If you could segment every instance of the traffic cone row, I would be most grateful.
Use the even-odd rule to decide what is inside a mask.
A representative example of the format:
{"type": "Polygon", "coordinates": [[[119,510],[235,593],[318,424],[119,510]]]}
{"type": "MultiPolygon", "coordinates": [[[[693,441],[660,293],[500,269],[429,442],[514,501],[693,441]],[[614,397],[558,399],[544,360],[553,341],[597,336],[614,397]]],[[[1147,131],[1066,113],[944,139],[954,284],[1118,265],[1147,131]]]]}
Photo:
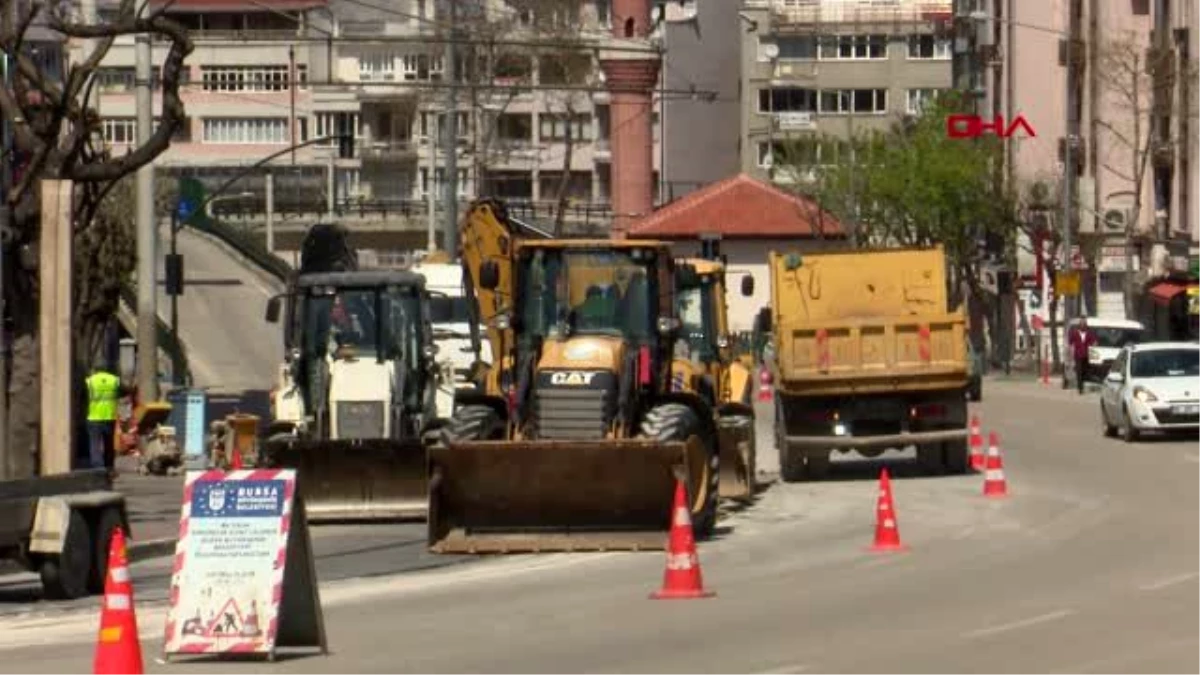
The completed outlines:
{"type": "Polygon", "coordinates": [[[144,669],[134,604],[133,589],[128,565],[125,536],[122,528],[116,528],[110,542],[108,567],[105,582],[105,593],[101,613],[99,634],[94,659],[94,674],[121,674],[142,675],[144,669]]]}

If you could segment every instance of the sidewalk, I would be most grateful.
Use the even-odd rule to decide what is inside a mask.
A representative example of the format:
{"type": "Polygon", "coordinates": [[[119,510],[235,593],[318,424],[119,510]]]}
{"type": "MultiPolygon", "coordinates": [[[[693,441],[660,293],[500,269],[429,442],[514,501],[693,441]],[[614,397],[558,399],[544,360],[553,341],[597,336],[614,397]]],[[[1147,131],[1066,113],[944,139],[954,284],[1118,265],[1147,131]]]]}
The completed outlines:
{"type": "Polygon", "coordinates": [[[134,561],[173,554],[178,533],[183,485],[183,476],[145,476],[137,474],[137,459],[130,457],[118,457],[116,464],[118,475],[114,488],[126,495],[131,540],[128,555],[134,561]]]}

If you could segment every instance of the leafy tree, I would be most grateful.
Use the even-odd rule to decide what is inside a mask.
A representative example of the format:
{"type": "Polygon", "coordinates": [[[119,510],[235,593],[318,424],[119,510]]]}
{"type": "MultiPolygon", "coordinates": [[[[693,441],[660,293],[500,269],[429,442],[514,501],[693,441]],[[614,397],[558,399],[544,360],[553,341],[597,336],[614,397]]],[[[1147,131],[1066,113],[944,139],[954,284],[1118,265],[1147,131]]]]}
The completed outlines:
{"type": "Polygon", "coordinates": [[[773,159],[779,176],[796,181],[798,189],[814,199],[853,231],[848,233],[855,245],[877,247],[928,246],[939,243],[944,246],[952,272],[951,296],[959,299],[965,291],[971,299],[989,307],[996,301],[979,284],[979,269],[985,261],[982,242],[989,237],[1006,250],[1015,237],[1019,213],[1015,193],[996,179],[996,167],[1002,159],[1002,145],[996,138],[962,139],[946,135],[946,117],[963,109],[959,97],[949,92],[927,103],[922,114],[899,120],[886,130],[856,134],[849,139],[823,135],[784,142],[773,159]]]}
{"type": "Polygon", "coordinates": [[[186,116],[178,90],[185,57],[194,49],[185,28],[161,15],[161,9],[138,16],[133,0],[122,0],[112,21],[92,24],[73,14],[73,3],[19,3],[14,12],[12,0],[0,3],[0,47],[13,62],[12,89],[0,87],[0,113],[11,127],[18,171],[13,187],[4,197],[11,214],[11,230],[5,233],[4,292],[11,352],[7,365],[8,409],[0,411],[6,418],[7,438],[0,438],[5,452],[0,474],[18,478],[36,473],[41,412],[36,254],[41,220],[39,192],[42,179],[63,179],[75,182],[72,212],[75,244],[73,337],[77,346],[76,367],[87,368],[118,308],[120,287],[132,269],[134,249],[129,203],[132,190],[123,178],[152,161],[167,148],[186,116]],[[118,157],[109,155],[99,137],[99,120],[88,104],[95,72],[117,36],[151,34],[169,43],[161,71],[161,117],[149,140],[118,157]],[[92,41],[91,50],[81,62],[72,64],[60,81],[43,72],[29,53],[25,37],[36,20],[67,38],[92,41]]]}

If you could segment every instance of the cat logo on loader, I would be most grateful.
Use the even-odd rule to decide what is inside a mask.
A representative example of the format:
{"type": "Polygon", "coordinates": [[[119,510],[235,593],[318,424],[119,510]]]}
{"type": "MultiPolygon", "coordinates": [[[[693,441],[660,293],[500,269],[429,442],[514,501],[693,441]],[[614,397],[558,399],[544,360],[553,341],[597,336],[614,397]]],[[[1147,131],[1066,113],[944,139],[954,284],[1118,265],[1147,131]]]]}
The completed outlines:
{"type": "Polygon", "coordinates": [[[550,380],[553,385],[575,386],[589,386],[598,374],[598,372],[576,371],[570,371],[568,372],[558,372],[552,373],[550,380]]]}

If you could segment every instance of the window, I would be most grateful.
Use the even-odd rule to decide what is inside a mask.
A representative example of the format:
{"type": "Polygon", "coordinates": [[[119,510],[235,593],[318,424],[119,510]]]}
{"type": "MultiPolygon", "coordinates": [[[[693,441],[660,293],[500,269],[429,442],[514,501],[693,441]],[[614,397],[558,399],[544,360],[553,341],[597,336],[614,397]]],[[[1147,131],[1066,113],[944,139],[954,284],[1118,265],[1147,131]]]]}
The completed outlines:
{"type": "Polygon", "coordinates": [[[101,93],[111,93],[133,91],[135,84],[135,68],[106,67],[97,69],[95,76],[95,87],[101,93]]]}
{"type": "MultiPolygon", "coordinates": [[[[213,92],[255,92],[288,91],[290,86],[289,65],[278,65],[274,66],[201,66],[202,90],[213,92]]],[[[298,86],[303,86],[307,81],[307,67],[302,64],[296,64],[296,76],[298,86]]]]}
{"type": "Polygon", "coordinates": [[[538,79],[541,84],[583,84],[595,71],[590,54],[584,53],[559,53],[540,57],[538,64],[538,79]]]}
{"type": "Polygon", "coordinates": [[[820,112],[826,114],[862,113],[881,114],[887,112],[887,89],[847,89],[845,90],[821,90],[820,95],[820,112]]]}
{"type": "Polygon", "coordinates": [[[1200,374],[1200,360],[1196,349],[1167,349],[1163,348],[1150,351],[1133,352],[1129,369],[1131,378],[1194,378],[1200,374]]]}
{"type": "Polygon", "coordinates": [[[523,81],[528,80],[532,70],[532,63],[530,58],[521,54],[508,53],[499,55],[494,64],[494,77],[498,80],[514,80],[523,81]]]}
{"type": "Polygon", "coordinates": [[[823,37],[820,42],[819,57],[824,60],[840,60],[885,59],[887,54],[887,35],[839,35],[823,37]]]}
{"type": "Polygon", "coordinates": [[[938,38],[932,35],[916,35],[909,38],[908,59],[950,59],[950,43],[948,39],[938,38]]]}
{"type": "Polygon", "coordinates": [[[225,144],[284,144],[288,142],[288,120],[284,118],[203,118],[203,139],[204,143],[225,144]]]}
{"type": "Polygon", "coordinates": [[[817,91],[812,89],[794,88],[781,88],[763,89],[759,91],[759,113],[800,112],[817,112],[817,91]]]}
{"type": "Polygon", "coordinates": [[[102,133],[105,142],[111,144],[131,144],[136,142],[136,131],[137,127],[135,118],[111,118],[102,120],[102,133]]]}
{"type": "Polygon", "coordinates": [[[760,142],[757,145],[757,165],[762,168],[768,168],[784,157],[785,151],[782,142],[776,141],[774,143],[760,142]]]}
{"type": "MultiPolygon", "coordinates": [[[[421,111],[418,120],[418,131],[417,136],[422,139],[427,139],[431,131],[435,134],[435,138],[440,139],[445,118],[445,112],[421,111]]],[[[461,139],[468,138],[470,133],[470,120],[469,113],[464,111],[456,111],[457,125],[457,137],[461,139]]]]}
{"type": "Polygon", "coordinates": [[[595,8],[596,17],[599,27],[606,28],[611,28],[611,0],[593,0],[595,8]]]}
{"type": "Polygon", "coordinates": [[[574,115],[568,121],[568,116],[564,114],[542,114],[539,118],[539,138],[543,141],[566,141],[569,126],[571,140],[578,141],[591,141],[591,119],[589,115],[574,115]]]}
{"type": "Polygon", "coordinates": [[[817,37],[812,35],[803,36],[779,36],[776,40],[780,60],[801,60],[817,58],[817,37]]]}
{"type": "Polygon", "coordinates": [[[395,55],[390,52],[372,52],[364,54],[359,57],[359,76],[361,81],[390,81],[395,80],[395,55]]]}
{"type": "Polygon", "coordinates": [[[906,110],[909,115],[918,115],[922,113],[926,105],[930,104],[937,95],[941,94],[944,90],[932,88],[923,88],[919,89],[909,89],[906,93],[906,110]]]}
{"type": "MultiPolygon", "coordinates": [[[[424,198],[429,197],[429,167],[420,167],[419,171],[418,192],[419,197],[424,198]]],[[[458,169],[456,190],[458,197],[466,197],[469,193],[468,173],[467,169],[458,169]]],[[[445,174],[443,168],[437,167],[434,174],[434,188],[436,197],[442,197],[445,193],[445,174]]]]}
{"type": "MultiPolygon", "coordinates": [[[[351,126],[355,140],[362,139],[361,121],[358,113],[348,112],[322,112],[316,114],[315,127],[317,138],[338,135],[346,122],[341,120],[348,117],[348,122],[351,126]]],[[[319,145],[326,147],[332,147],[337,145],[337,139],[321,142],[319,145]]]]}
{"type": "Polygon", "coordinates": [[[437,81],[441,79],[443,72],[443,59],[441,55],[418,54],[407,54],[402,56],[400,60],[402,77],[404,81],[437,81]]]}
{"type": "Polygon", "coordinates": [[[516,142],[529,142],[533,140],[532,130],[532,115],[528,114],[508,113],[503,113],[498,116],[496,124],[496,135],[501,141],[516,142]]]}

